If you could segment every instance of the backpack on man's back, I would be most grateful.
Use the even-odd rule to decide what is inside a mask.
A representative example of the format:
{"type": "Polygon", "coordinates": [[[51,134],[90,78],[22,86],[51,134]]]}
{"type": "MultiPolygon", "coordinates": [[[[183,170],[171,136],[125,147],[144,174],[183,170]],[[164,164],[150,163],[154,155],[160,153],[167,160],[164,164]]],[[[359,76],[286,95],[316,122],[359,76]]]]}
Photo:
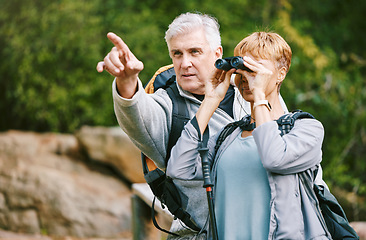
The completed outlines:
{"type": "MultiPolygon", "coordinates": [[[[185,124],[190,120],[184,98],[180,95],[175,82],[175,74],[173,65],[166,65],[168,66],[161,67],[154,75],[145,88],[145,92],[151,94],[161,88],[166,90],[172,102],[173,107],[172,112],[172,123],[167,150],[167,154],[165,160],[165,168],[170,157],[170,153],[172,148],[176,143],[181,134],[185,124]]],[[[152,160],[148,158],[142,153],[142,163],[145,180],[149,185],[155,197],[157,197],[163,205],[165,205],[172,214],[183,222],[187,226],[196,231],[200,231],[201,230],[196,224],[188,212],[183,209],[179,191],[174,184],[171,178],[167,177],[164,171],[156,167],[152,160]]],[[[177,235],[161,228],[157,223],[153,214],[152,218],[155,227],[162,231],[170,234],[177,235]]],[[[153,200],[152,212],[154,212],[155,199],[153,200]]]]}

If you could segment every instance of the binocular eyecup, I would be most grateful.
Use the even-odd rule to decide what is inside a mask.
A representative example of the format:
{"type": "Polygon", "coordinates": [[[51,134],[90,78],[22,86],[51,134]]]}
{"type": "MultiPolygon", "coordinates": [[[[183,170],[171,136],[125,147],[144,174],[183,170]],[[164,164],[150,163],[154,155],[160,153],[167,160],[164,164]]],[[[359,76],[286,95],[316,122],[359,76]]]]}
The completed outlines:
{"type": "Polygon", "coordinates": [[[244,65],[244,61],[242,57],[240,56],[233,56],[235,57],[230,57],[221,59],[217,59],[215,63],[215,67],[218,69],[221,69],[225,71],[228,71],[233,68],[238,69],[245,70],[243,71],[253,72],[252,70],[248,68],[244,65]]]}

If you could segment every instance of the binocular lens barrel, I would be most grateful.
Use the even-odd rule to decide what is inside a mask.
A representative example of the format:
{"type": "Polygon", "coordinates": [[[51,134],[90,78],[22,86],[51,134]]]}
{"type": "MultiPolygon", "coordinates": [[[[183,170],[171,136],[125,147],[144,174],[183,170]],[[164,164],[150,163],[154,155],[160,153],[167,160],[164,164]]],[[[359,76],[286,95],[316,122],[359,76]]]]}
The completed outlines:
{"type": "Polygon", "coordinates": [[[230,62],[225,59],[217,59],[215,63],[216,68],[221,69],[225,71],[227,71],[231,69],[232,67],[230,63],[230,62]]]}
{"type": "Polygon", "coordinates": [[[244,65],[244,61],[242,57],[240,56],[236,56],[234,57],[230,57],[222,59],[217,59],[215,63],[215,67],[219,69],[221,69],[225,71],[228,71],[233,68],[237,69],[241,69],[250,72],[252,72],[252,70],[248,68],[244,65]]]}
{"type": "Polygon", "coordinates": [[[253,72],[253,71],[244,65],[244,61],[242,57],[240,56],[235,56],[237,57],[232,57],[231,62],[230,62],[232,67],[237,68],[235,69],[239,69],[249,72],[253,72]]]}
{"type": "Polygon", "coordinates": [[[234,68],[238,69],[242,69],[242,68],[244,65],[244,61],[242,57],[233,57],[231,60],[231,64],[234,68]]]}

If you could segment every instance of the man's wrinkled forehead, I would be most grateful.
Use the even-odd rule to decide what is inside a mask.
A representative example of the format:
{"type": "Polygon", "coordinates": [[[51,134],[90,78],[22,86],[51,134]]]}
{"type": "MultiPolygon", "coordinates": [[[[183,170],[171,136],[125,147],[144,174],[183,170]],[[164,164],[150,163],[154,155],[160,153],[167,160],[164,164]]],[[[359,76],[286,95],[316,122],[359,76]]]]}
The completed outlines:
{"type": "Polygon", "coordinates": [[[203,30],[201,29],[196,29],[191,31],[179,34],[173,37],[169,40],[168,45],[169,52],[178,50],[197,49],[202,49],[209,48],[209,43],[206,38],[206,36],[203,30]]]}

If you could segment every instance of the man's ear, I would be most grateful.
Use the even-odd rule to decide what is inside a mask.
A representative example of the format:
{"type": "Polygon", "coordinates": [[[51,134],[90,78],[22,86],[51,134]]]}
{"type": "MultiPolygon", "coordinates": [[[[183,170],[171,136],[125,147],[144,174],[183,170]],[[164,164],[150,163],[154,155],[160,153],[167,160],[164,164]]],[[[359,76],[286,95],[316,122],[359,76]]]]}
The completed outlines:
{"type": "Polygon", "coordinates": [[[223,48],[224,47],[220,46],[216,49],[215,54],[215,56],[218,58],[222,58],[223,52],[223,48]]]}

